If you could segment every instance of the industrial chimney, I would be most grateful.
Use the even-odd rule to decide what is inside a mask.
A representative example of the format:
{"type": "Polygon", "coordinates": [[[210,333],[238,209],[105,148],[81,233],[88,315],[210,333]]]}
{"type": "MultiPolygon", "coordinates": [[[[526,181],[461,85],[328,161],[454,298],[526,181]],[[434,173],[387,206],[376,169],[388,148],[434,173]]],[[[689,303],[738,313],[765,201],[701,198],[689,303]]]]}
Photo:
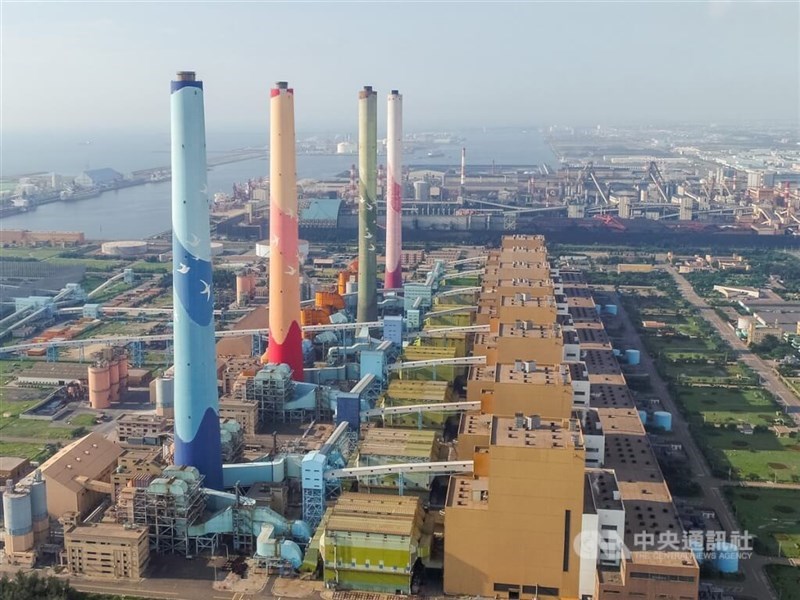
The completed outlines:
{"type": "Polygon", "coordinates": [[[261,359],[262,363],[287,364],[292,372],[292,379],[303,382],[302,332],[300,326],[300,259],[298,243],[299,233],[296,176],[296,162],[293,90],[286,82],[278,82],[271,91],[270,110],[270,250],[269,273],[269,343],[267,351],[261,359]]]}
{"type": "Polygon", "coordinates": [[[171,82],[171,154],[172,188],[173,265],[174,377],[175,464],[195,466],[205,478],[205,486],[216,489],[222,489],[221,447],[217,389],[215,340],[213,314],[213,292],[204,116],[203,83],[196,80],[194,72],[178,72],[176,80],[171,82]]]}

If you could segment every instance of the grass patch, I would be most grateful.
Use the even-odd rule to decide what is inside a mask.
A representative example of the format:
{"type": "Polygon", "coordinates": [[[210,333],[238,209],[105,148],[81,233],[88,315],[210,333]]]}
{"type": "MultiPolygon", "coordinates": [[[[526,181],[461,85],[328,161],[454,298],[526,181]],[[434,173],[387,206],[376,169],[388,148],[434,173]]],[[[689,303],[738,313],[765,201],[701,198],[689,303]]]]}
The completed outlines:
{"type": "Polygon", "coordinates": [[[760,390],[754,389],[740,389],[716,387],[693,387],[683,386],[678,388],[678,399],[689,415],[703,421],[717,425],[738,424],[748,423],[754,426],[758,425],[771,426],[776,416],[777,407],[769,395],[760,390]]]}
{"type": "Polygon", "coordinates": [[[55,257],[47,260],[48,264],[52,264],[62,266],[83,266],[88,270],[106,272],[120,270],[127,263],[116,260],[107,260],[88,258],[63,258],[55,257]]]}
{"type": "Polygon", "coordinates": [[[162,263],[140,260],[128,265],[137,273],[172,273],[172,261],[162,263]]]}
{"type": "Polygon", "coordinates": [[[778,556],[779,542],[782,555],[791,558],[800,558],[800,505],[797,501],[799,491],[783,489],[765,489],[725,487],[723,491],[733,507],[741,527],[758,538],[757,550],[761,553],[778,556]]]}
{"type": "Polygon", "coordinates": [[[95,425],[95,421],[96,417],[91,414],[81,414],[73,417],[69,419],[72,426],[77,427],[91,427],[95,425]]]}
{"type": "Polygon", "coordinates": [[[720,428],[704,427],[692,427],[694,434],[705,448],[707,457],[716,473],[724,477],[730,471],[733,476],[741,479],[789,483],[800,479],[800,445],[796,439],[788,438],[778,438],[771,432],[746,435],[739,432],[720,428]],[[784,467],[778,469],[770,467],[770,463],[784,467]]]}
{"type": "Polygon", "coordinates": [[[7,258],[16,258],[29,259],[44,260],[58,256],[65,250],[57,248],[42,248],[20,247],[8,247],[0,249],[0,256],[7,258]]]}
{"type": "Polygon", "coordinates": [[[0,441],[0,456],[10,456],[27,458],[31,460],[36,460],[41,461],[46,459],[48,454],[44,444],[6,442],[0,441]]]}
{"type": "Polygon", "coordinates": [[[781,600],[800,600],[800,568],[783,565],[766,565],[765,570],[773,586],[778,593],[781,600]]]}
{"type": "Polygon", "coordinates": [[[58,440],[69,439],[73,437],[73,432],[78,428],[71,426],[60,426],[52,425],[50,421],[45,421],[29,419],[6,419],[4,424],[0,428],[0,437],[11,437],[28,438],[46,440],[58,440]]]}

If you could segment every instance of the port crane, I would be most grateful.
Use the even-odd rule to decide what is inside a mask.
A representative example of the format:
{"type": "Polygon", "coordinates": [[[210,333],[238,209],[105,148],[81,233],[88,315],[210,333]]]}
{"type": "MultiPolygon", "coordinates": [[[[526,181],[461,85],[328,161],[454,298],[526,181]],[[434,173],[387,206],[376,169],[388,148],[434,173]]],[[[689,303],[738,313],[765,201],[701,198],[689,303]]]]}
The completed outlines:
{"type": "Polygon", "coordinates": [[[670,204],[670,200],[668,197],[666,191],[666,183],[655,161],[650,161],[648,168],[648,177],[654,182],[663,201],[670,204]]]}

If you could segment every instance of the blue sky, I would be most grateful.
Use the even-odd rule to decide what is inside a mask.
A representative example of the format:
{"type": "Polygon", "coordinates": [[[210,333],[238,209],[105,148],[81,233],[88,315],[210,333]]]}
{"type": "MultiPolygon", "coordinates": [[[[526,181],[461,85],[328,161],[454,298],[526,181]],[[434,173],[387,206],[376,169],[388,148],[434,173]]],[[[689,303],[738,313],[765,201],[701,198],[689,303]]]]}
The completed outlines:
{"type": "Polygon", "coordinates": [[[208,129],[266,127],[270,83],[284,78],[295,88],[297,129],[333,131],[355,127],[357,90],[365,84],[374,85],[381,95],[396,87],[404,94],[405,118],[409,131],[437,127],[696,121],[709,122],[798,118],[800,4],[796,2],[765,4],[727,2],[657,3],[230,3],[12,3],[2,2],[2,128],[8,131],[163,130],[168,124],[168,83],[176,70],[196,70],[205,83],[208,129]]]}

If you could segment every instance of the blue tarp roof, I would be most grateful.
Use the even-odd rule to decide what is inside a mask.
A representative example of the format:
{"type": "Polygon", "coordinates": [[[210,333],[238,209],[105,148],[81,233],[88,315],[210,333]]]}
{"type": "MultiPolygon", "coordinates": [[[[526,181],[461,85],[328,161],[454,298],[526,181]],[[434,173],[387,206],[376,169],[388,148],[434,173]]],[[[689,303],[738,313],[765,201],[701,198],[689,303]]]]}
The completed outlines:
{"type": "Polygon", "coordinates": [[[341,204],[341,199],[309,199],[306,206],[300,208],[300,221],[327,221],[338,222],[338,217],[341,204]]]}

